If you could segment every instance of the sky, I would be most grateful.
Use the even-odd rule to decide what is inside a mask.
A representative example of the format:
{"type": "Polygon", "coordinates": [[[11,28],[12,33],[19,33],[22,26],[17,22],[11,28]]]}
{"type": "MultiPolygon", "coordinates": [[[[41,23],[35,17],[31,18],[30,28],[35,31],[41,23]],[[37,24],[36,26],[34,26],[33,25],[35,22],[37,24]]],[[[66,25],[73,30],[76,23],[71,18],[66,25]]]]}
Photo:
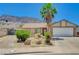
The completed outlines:
{"type": "MultiPolygon", "coordinates": [[[[25,16],[37,18],[40,20],[43,20],[40,14],[40,10],[44,4],[45,3],[0,3],[0,15],[8,15],[17,16],[21,16],[19,17],[25,16]]],[[[52,6],[53,8],[54,6],[57,10],[57,14],[55,14],[55,16],[52,20],[52,22],[61,21],[59,20],[65,19],[70,21],[74,23],[79,25],[79,4],[75,3],[53,3],[52,6]]]]}

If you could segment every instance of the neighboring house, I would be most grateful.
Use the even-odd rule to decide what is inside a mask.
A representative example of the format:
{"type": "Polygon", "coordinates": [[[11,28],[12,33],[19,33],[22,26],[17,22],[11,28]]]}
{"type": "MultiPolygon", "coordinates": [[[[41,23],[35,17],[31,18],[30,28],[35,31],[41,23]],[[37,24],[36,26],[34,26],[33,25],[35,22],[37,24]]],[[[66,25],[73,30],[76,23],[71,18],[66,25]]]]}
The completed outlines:
{"type": "MultiPolygon", "coordinates": [[[[20,27],[21,23],[17,22],[14,23],[14,22],[5,22],[5,21],[0,21],[0,31],[2,31],[2,32],[0,32],[1,33],[4,31],[5,33],[9,35],[14,35],[16,30],[20,27]],[[2,30],[4,30],[2,31],[2,30]],[[6,31],[5,30],[6,30],[6,31]]],[[[3,34],[0,34],[3,35],[3,34]]]]}
{"type": "MultiPolygon", "coordinates": [[[[52,28],[53,35],[51,36],[58,37],[68,37],[79,36],[79,29],[78,25],[73,23],[66,20],[60,20],[62,21],[55,22],[53,23],[52,28]]],[[[39,32],[43,34],[44,34],[45,31],[47,31],[47,24],[45,23],[25,23],[22,27],[22,29],[29,30],[33,33],[32,34],[39,32]]]]}

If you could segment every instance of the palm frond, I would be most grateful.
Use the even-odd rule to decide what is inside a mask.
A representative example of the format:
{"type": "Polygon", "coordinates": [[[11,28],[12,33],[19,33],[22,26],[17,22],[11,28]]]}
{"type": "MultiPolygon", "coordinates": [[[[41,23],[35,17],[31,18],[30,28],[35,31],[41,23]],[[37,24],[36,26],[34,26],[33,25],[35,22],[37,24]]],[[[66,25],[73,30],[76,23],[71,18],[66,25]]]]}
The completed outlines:
{"type": "Polygon", "coordinates": [[[42,18],[46,19],[45,18],[50,15],[51,19],[52,18],[55,16],[53,15],[57,13],[57,12],[56,8],[53,8],[51,3],[47,3],[41,8],[40,13],[42,17],[42,18]]]}
{"type": "Polygon", "coordinates": [[[57,12],[56,8],[52,8],[54,9],[51,9],[51,12],[52,14],[56,14],[57,12]]]}

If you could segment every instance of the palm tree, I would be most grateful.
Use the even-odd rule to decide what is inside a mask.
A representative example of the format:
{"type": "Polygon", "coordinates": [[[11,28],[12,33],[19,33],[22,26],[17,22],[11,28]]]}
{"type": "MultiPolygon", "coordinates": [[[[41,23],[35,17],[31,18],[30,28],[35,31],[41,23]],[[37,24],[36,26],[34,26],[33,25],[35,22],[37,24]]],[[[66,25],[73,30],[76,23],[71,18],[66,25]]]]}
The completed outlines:
{"type": "MultiPolygon", "coordinates": [[[[56,8],[52,7],[52,4],[51,3],[47,3],[41,8],[40,13],[42,17],[47,24],[47,29],[49,33],[50,31],[51,35],[53,34],[52,31],[52,18],[54,18],[54,16],[57,12],[56,8]]],[[[51,36],[50,35],[50,37],[51,37],[51,36]]]]}

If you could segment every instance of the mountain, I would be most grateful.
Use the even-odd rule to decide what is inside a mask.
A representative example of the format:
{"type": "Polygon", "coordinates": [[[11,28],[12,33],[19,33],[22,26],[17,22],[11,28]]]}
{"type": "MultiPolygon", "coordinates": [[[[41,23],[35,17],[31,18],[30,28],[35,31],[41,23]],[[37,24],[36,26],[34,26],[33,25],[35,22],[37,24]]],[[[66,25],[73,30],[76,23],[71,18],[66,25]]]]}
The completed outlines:
{"type": "Polygon", "coordinates": [[[9,22],[15,22],[28,23],[36,23],[41,22],[39,19],[30,17],[21,17],[8,15],[4,15],[0,16],[0,21],[6,21],[7,20],[9,22]]]}

